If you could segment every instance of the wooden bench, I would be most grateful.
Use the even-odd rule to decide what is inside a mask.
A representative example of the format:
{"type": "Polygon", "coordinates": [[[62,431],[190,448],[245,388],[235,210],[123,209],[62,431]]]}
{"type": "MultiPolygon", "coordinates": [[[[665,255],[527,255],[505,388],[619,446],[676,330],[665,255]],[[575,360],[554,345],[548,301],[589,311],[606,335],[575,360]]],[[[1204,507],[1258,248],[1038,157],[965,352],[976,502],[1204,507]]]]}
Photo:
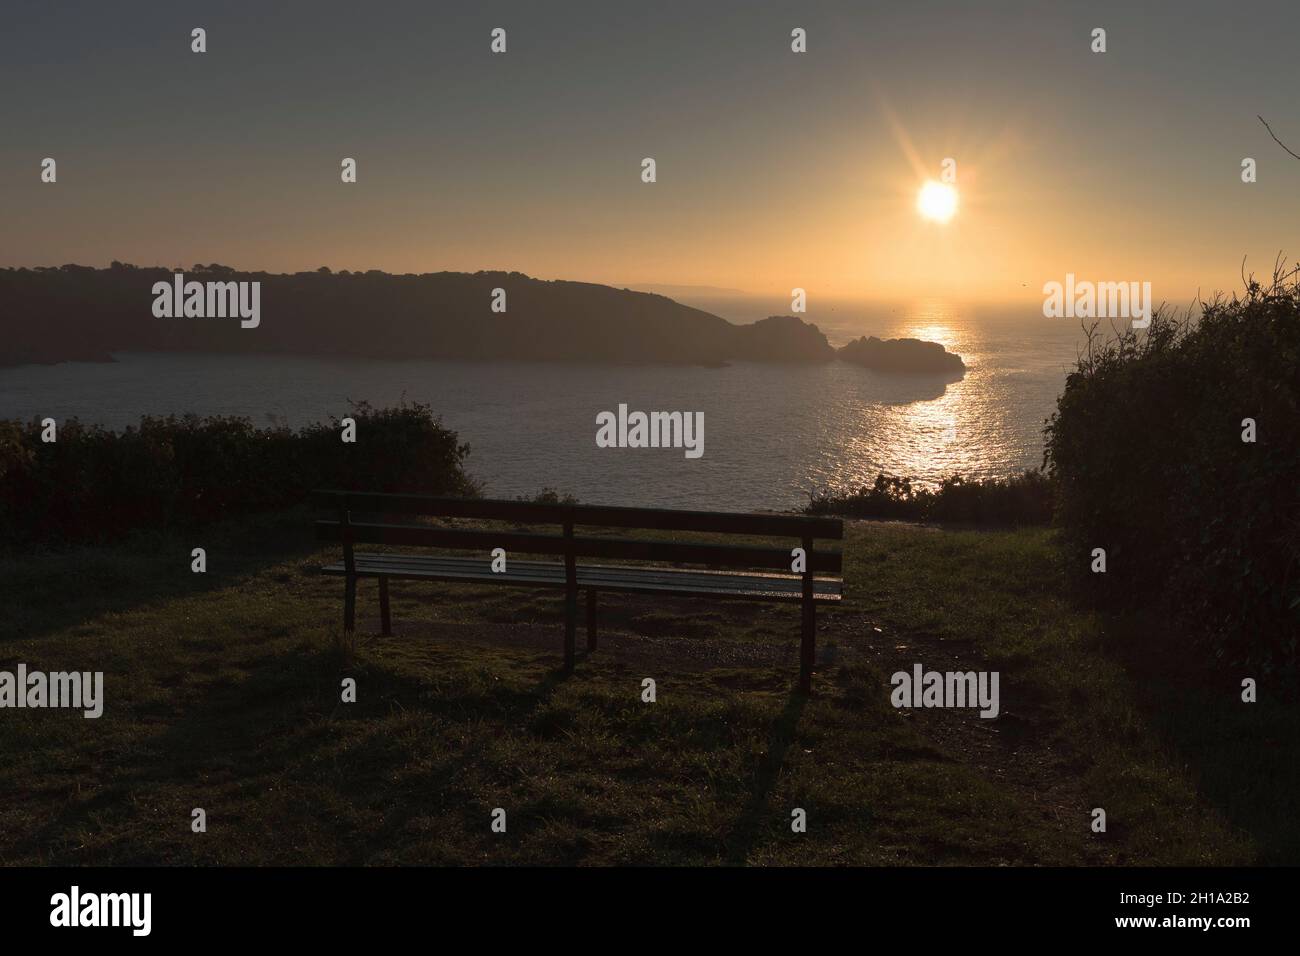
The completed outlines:
{"type": "Polygon", "coordinates": [[[344,630],[355,630],[356,582],[361,577],[378,578],[382,633],[390,634],[389,578],[490,583],[565,590],[565,671],[574,668],[578,591],[586,590],[587,649],[597,647],[597,594],[602,591],[800,603],[803,611],[799,688],[810,693],[815,656],[815,606],[842,599],[841,552],[814,549],[814,540],[843,539],[842,521],[833,518],[686,511],[318,490],[313,499],[332,516],[316,523],[317,539],[342,543],[344,560],[321,569],[324,573],[346,577],[344,630]],[[791,538],[795,544],[780,547],[678,542],[575,534],[578,526],[600,529],[638,529],[791,538]],[[482,519],[531,526],[556,526],[559,532],[543,533],[441,526],[409,520],[413,518],[482,519]],[[385,552],[357,553],[359,543],[478,551],[484,556],[471,557],[385,552]],[[498,547],[507,553],[506,571],[493,573],[491,554],[498,547]],[[795,545],[806,553],[806,571],[791,573],[795,545]],[[644,561],[704,565],[707,569],[645,566],[644,561]],[[555,556],[549,561],[519,560],[521,554],[555,556]],[[585,559],[630,561],[636,564],[600,564],[585,559]]]}

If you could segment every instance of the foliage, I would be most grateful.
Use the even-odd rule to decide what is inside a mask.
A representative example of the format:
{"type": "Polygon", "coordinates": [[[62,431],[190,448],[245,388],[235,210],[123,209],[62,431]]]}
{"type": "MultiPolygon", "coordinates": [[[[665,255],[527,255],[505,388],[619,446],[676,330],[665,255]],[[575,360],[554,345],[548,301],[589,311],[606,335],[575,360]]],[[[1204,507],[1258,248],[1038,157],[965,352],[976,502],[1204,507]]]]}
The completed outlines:
{"type": "Polygon", "coordinates": [[[1104,341],[1091,329],[1088,347],[1068,381],[1048,426],[1045,460],[1058,485],[1059,518],[1074,582],[1100,604],[1112,608],[1163,606],[1185,625],[1185,633],[1225,662],[1248,668],[1247,676],[1282,674],[1295,681],[1300,610],[1300,272],[1278,269],[1267,286],[1249,278],[1244,294],[1201,304],[1200,320],[1158,309],[1144,335],[1129,328],[1104,341]],[[1106,549],[1107,573],[1092,573],[1090,554],[1097,548],[1106,549]],[[1256,442],[1242,440],[1247,418],[1256,422],[1256,442]]]}
{"type": "Polygon", "coordinates": [[[119,432],[73,419],[59,424],[56,442],[43,443],[41,422],[0,421],[0,542],[105,540],[136,529],[191,527],[238,515],[288,506],[301,501],[314,488],[462,495],[475,495],[478,489],[463,469],[469,449],[422,404],[404,404],[380,410],[362,401],[352,406],[357,442],[341,442],[339,419],[294,431],[283,425],[260,429],[243,417],[149,416],[119,432]]]}
{"type": "Polygon", "coordinates": [[[880,474],[872,487],[863,486],[849,494],[820,493],[812,495],[805,510],[808,514],[1001,526],[1050,524],[1053,507],[1052,482],[1039,471],[1031,470],[1008,478],[969,481],[958,475],[943,480],[937,490],[912,485],[912,479],[880,474]]]}

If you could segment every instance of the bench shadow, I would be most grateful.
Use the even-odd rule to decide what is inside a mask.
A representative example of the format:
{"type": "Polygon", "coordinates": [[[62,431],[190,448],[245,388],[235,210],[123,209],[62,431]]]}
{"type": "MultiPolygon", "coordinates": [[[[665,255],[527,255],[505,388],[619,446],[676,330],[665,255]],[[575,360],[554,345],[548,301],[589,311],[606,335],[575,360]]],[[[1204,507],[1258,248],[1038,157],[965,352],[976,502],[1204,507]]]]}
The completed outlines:
{"type": "Polygon", "coordinates": [[[762,833],[772,823],[768,805],[789,750],[794,741],[798,725],[808,701],[807,697],[796,688],[792,688],[780,715],[776,718],[769,732],[766,756],[756,769],[750,781],[750,796],[726,842],[726,864],[732,866],[745,866],[762,833]]]}
{"type": "MultiPolygon", "coordinates": [[[[373,826],[360,831],[343,820],[316,824],[333,829],[333,864],[363,865],[399,845],[411,822],[440,813],[469,814],[472,800],[461,807],[456,782],[483,759],[479,751],[449,746],[418,768],[419,789],[392,785],[391,772],[417,763],[407,744],[395,739],[381,721],[396,711],[421,712],[456,722],[475,715],[512,727],[527,726],[600,650],[587,652],[583,623],[578,624],[576,673],[556,661],[562,632],[556,629],[547,661],[509,687],[469,685],[447,695],[432,692],[427,674],[403,673],[400,666],[363,652],[359,662],[344,667],[335,648],[304,643],[259,654],[242,647],[223,660],[246,671],[236,679],[190,682],[190,696],[146,706],[137,717],[166,723],[154,733],[144,730],[111,766],[95,760],[100,778],[87,782],[99,790],[90,799],[50,799],[51,814],[9,845],[12,855],[66,863],[165,864],[209,862],[205,844],[189,845],[189,806],[204,806],[216,822],[223,801],[253,829],[275,827],[257,815],[279,805],[254,799],[288,782],[381,816],[373,826]],[[142,794],[157,794],[174,834],[135,845],[130,836],[142,823],[137,806],[142,794]],[[356,675],[364,689],[358,704],[339,704],[339,679],[356,675]],[[92,850],[76,852],[77,834],[93,834],[92,850]],[[345,730],[340,725],[374,721],[376,727],[345,730]]],[[[140,580],[128,588],[99,590],[68,608],[56,607],[50,595],[41,607],[40,627],[19,634],[26,638],[105,613],[218,589],[316,550],[310,536],[286,537],[273,528],[263,535],[220,539],[209,534],[209,573],[191,574],[188,552],[182,552],[178,573],[172,573],[174,554],[152,555],[138,543],[105,549],[94,560],[106,562],[126,548],[143,566],[168,568],[162,580],[140,580]],[[214,567],[213,555],[235,555],[214,567]]],[[[794,689],[770,730],[766,755],[746,785],[751,794],[726,844],[729,863],[744,864],[770,820],[767,807],[807,701],[794,689]]],[[[285,863],[288,849],[267,848],[264,861],[285,863]]],[[[613,618],[640,614],[645,609],[619,602],[613,618]]],[[[550,600],[546,619],[560,625],[563,605],[550,600]]],[[[286,574],[308,573],[302,568],[286,567],[286,574]]]]}

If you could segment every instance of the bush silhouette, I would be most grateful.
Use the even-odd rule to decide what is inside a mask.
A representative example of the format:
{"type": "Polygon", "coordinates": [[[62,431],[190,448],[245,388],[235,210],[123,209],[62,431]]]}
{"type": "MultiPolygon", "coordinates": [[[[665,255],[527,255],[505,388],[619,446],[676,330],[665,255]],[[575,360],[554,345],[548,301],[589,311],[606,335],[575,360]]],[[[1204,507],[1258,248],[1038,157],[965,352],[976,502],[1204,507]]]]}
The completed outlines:
{"type": "Polygon", "coordinates": [[[1144,335],[1130,329],[1105,342],[1092,329],[1087,349],[1067,382],[1047,430],[1045,458],[1058,487],[1058,518],[1064,533],[1068,566],[1077,585],[1108,607],[1161,607],[1176,615],[1188,635],[1225,662],[1295,679],[1300,608],[1300,271],[1276,271],[1267,285],[1248,279],[1244,293],[1202,304],[1200,320],[1158,309],[1144,335]],[[1091,574],[1091,551],[1106,549],[1107,573],[1091,574]],[[1256,421],[1257,441],[1243,442],[1243,420],[1256,421]]]}
{"type": "Polygon", "coordinates": [[[71,420],[59,425],[56,443],[42,443],[40,423],[0,422],[0,542],[107,540],[136,529],[190,527],[225,518],[297,504],[315,487],[454,495],[477,495],[477,487],[463,470],[469,448],[439,422],[427,405],[405,404],[380,410],[362,401],[353,405],[357,442],[342,443],[339,419],[295,431],[283,426],[258,429],[245,417],[142,417],[140,424],[117,432],[71,420]]]}
{"type": "Polygon", "coordinates": [[[1042,472],[1030,470],[1006,479],[966,480],[959,474],[943,480],[937,490],[913,486],[912,479],[879,473],[872,487],[863,486],[853,493],[838,495],[829,493],[812,495],[805,511],[810,514],[832,514],[852,517],[1005,526],[1048,524],[1053,519],[1053,483],[1042,472]]]}

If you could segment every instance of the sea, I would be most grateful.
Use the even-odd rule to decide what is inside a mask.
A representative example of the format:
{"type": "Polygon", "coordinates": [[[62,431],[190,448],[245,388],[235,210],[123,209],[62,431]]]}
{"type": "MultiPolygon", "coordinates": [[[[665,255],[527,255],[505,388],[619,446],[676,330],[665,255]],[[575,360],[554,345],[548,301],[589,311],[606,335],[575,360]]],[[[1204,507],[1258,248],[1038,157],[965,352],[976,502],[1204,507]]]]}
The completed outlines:
{"type": "MultiPolygon", "coordinates": [[[[489,497],[532,496],[548,488],[588,503],[736,511],[799,509],[816,493],[853,491],[883,472],[932,486],[948,476],[1003,477],[1043,464],[1044,426],[1085,343],[1083,331],[1069,320],[1045,318],[1036,304],[957,306],[941,300],[896,305],[845,303],[808,314],[835,346],[861,335],[935,340],[963,357],[968,371],[960,381],[879,372],[836,361],[814,365],[736,362],[720,367],[363,359],[303,356],[119,353],[111,363],[68,363],[0,369],[0,419],[71,418],[121,429],[147,415],[194,413],[245,416],[257,423],[299,425],[346,416],[354,400],[381,406],[404,401],[426,404],[471,447],[466,466],[489,497]],[[688,458],[683,448],[597,447],[597,416],[622,405],[629,411],[703,413],[703,455],[688,458]]],[[[732,320],[753,320],[753,305],[701,302],[732,320]]]]}

